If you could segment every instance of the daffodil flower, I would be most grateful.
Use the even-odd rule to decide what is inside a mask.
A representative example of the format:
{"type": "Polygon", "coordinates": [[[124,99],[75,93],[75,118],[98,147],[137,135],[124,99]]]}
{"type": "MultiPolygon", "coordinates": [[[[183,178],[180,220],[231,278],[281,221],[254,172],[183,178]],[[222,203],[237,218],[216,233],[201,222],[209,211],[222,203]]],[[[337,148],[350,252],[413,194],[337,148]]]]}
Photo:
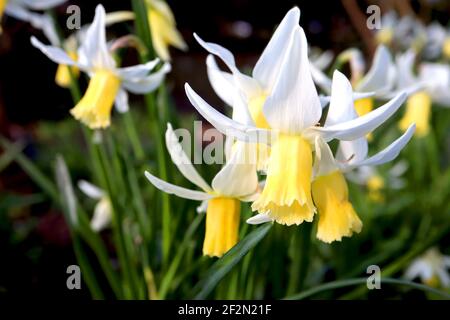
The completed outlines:
{"type": "MultiPolygon", "coordinates": [[[[367,141],[364,136],[354,140],[345,140],[341,141],[335,158],[330,148],[322,135],[315,135],[315,155],[314,170],[312,180],[312,196],[319,213],[319,220],[317,234],[317,238],[327,243],[340,240],[344,237],[349,237],[355,232],[361,232],[362,223],[348,199],[348,185],[343,174],[358,167],[380,165],[395,159],[411,138],[415,128],[413,124],[407,132],[380,152],[368,158],[368,150],[367,141]]],[[[352,98],[352,90],[350,82],[339,71],[335,71],[333,78],[332,96],[329,109],[324,128],[336,126],[361,119],[356,113],[352,98]]],[[[262,213],[247,220],[248,223],[255,224],[275,220],[270,213],[262,213]]]]}
{"type": "Polygon", "coordinates": [[[94,231],[99,232],[103,230],[108,227],[111,223],[112,219],[112,208],[110,200],[107,194],[103,190],[89,182],[84,180],[79,180],[78,185],[79,189],[87,196],[93,199],[98,201],[95,207],[94,211],[93,216],[90,223],[91,227],[94,231]]]}
{"type": "Polygon", "coordinates": [[[406,171],[408,167],[405,161],[400,161],[387,171],[385,177],[373,166],[362,166],[357,168],[353,171],[347,173],[346,176],[352,182],[366,187],[368,192],[369,199],[375,202],[382,203],[384,202],[384,190],[387,189],[396,190],[401,189],[405,186],[406,182],[402,176],[406,171]]]}
{"type": "Polygon", "coordinates": [[[427,27],[427,41],[424,50],[424,54],[427,58],[432,59],[443,57],[448,60],[450,60],[450,30],[448,27],[447,29],[438,23],[434,22],[427,27]]]}
{"type": "Polygon", "coordinates": [[[118,111],[123,113],[128,111],[128,91],[137,94],[145,94],[156,89],[170,70],[170,64],[166,63],[156,72],[149,74],[157,65],[160,60],[156,59],[145,64],[122,68],[118,68],[114,59],[108,49],[105,32],[105,11],[102,5],[97,5],[94,21],[88,29],[85,38],[78,51],[78,60],[73,59],[61,48],[45,45],[35,38],[31,39],[32,44],[39,49],[53,61],[61,65],[74,66],[89,74],[90,80],[88,88],[82,99],[70,112],[73,116],[92,129],[107,128],[110,124],[111,112],[114,102],[118,111]]]}
{"type": "Polygon", "coordinates": [[[376,30],[375,38],[379,44],[394,47],[398,47],[401,49],[406,49],[413,48],[417,53],[421,50],[425,44],[427,36],[427,32],[425,26],[418,20],[412,16],[407,15],[399,18],[395,11],[389,11],[381,17],[381,28],[376,30]]]}
{"type": "Polygon", "coordinates": [[[396,86],[398,90],[415,86],[414,93],[408,98],[405,113],[399,123],[399,127],[404,131],[412,122],[416,123],[417,127],[416,136],[421,137],[426,136],[429,132],[432,102],[435,102],[443,106],[450,107],[450,93],[448,89],[450,86],[450,68],[447,64],[429,63],[422,63],[419,67],[419,72],[417,76],[414,73],[415,52],[410,50],[396,57],[396,86]]]}
{"type": "Polygon", "coordinates": [[[168,124],[166,135],[166,145],[172,160],[184,177],[203,191],[196,191],[174,185],[160,179],[147,172],[145,174],[148,180],[157,188],[167,193],[188,199],[202,201],[201,209],[206,207],[206,230],[203,248],[203,255],[220,257],[238,242],[238,236],[240,217],[240,201],[252,201],[258,193],[258,182],[255,165],[246,159],[248,154],[246,144],[237,141],[231,153],[231,157],[213,179],[211,186],[206,183],[196,170],[183,150],[170,124],[168,124]]]}
{"type": "Polygon", "coordinates": [[[187,50],[187,46],[181,35],[176,28],[176,21],[170,8],[166,2],[161,0],[146,0],[148,8],[148,16],[152,38],[152,43],[157,54],[163,61],[170,61],[169,46],[173,46],[181,50],[187,50]]]}
{"type": "Polygon", "coordinates": [[[450,277],[448,271],[450,268],[450,256],[443,255],[437,248],[432,248],[427,250],[424,254],[414,260],[405,272],[405,278],[412,280],[418,277],[425,284],[433,287],[437,287],[441,286],[445,288],[450,287],[450,277]]]}
{"type": "MultiPolygon", "coordinates": [[[[278,223],[289,225],[312,221],[315,209],[311,195],[311,184],[313,159],[312,155],[315,138],[319,136],[328,141],[333,139],[354,140],[363,136],[379,126],[399,108],[407,96],[402,93],[381,107],[359,118],[322,127],[319,122],[322,115],[322,107],[311,75],[306,37],[302,28],[297,24],[291,37],[285,39],[288,43],[278,74],[274,76],[272,93],[265,100],[262,107],[262,113],[271,129],[261,128],[236,122],[220,113],[195,93],[189,85],[185,85],[187,96],[195,108],[212,124],[223,133],[244,141],[271,144],[271,151],[268,163],[266,183],[261,195],[252,205],[252,209],[267,214],[278,223]]],[[[351,90],[344,94],[350,94],[350,100],[353,101],[353,94],[351,90]]],[[[222,58],[231,57],[222,51],[222,58]]],[[[215,45],[214,50],[220,50],[215,45]]],[[[229,67],[234,65],[229,61],[229,67]]]]}

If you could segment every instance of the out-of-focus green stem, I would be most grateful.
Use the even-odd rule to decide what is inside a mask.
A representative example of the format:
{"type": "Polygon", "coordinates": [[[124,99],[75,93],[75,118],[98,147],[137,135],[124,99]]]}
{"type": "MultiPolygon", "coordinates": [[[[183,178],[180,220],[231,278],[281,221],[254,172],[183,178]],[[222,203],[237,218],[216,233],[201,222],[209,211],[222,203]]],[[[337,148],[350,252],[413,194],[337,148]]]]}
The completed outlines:
{"type": "MultiPolygon", "coordinates": [[[[145,100],[151,120],[152,129],[155,142],[159,175],[163,180],[167,180],[168,175],[166,165],[166,151],[164,147],[164,131],[161,125],[160,116],[157,107],[155,96],[152,92],[149,94],[145,95],[145,100]]],[[[150,25],[148,20],[147,7],[145,0],[134,0],[132,3],[135,16],[136,27],[138,35],[147,48],[147,52],[141,53],[141,61],[146,62],[154,58],[155,54],[153,49],[150,25]]],[[[163,228],[162,237],[163,265],[167,267],[171,243],[171,218],[169,196],[165,193],[160,193],[162,201],[162,230],[163,228]]]]}
{"type": "Polygon", "coordinates": [[[131,112],[127,112],[123,115],[125,128],[131,144],[137,160],[142,161],[145,157],[145,153],[141,143],[139,139],[138,132],[137,134],[135,123],[133,118],[131,112]]]}

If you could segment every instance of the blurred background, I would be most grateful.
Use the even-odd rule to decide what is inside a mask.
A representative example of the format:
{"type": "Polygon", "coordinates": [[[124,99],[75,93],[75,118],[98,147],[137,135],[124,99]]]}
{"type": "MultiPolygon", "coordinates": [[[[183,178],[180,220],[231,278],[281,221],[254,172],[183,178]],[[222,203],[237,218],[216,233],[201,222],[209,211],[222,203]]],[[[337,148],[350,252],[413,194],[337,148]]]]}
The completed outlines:
{"type": "MultiPolygon", "coordinates": [[[[288,9],[296,5],[301,9],[301,25],[305,30],[311,46],[336,53],[353,46],[361,49],[369,57],[374,53],[375,44],[372,37],[360,23],[365,23],[366,15],[365,10],[369,4],[378,4],[384,12],[394,8],[401,15],[413,13],[425,22],[435,20],[444,25],[448,24],[450,9],[450,1],[427,0],[415,1],[359,1],[353,0],[331,1],[272,1],[249,0],[205,1],[168,0],[175,15],[178,27],[189,47],[187,52],[171,49],[173,71],[168,75],[169,85],[177,112],[182,117],[192,117],[193,109],[185,96],[183,86],[187,81],[212,105],[219,106],[223,104],[214,93],[208,81],[205,64],[206,53],[194,40],[192,33],[196,32],[205,40],[219,43],[233,52],[241,69],[250,71],[273,31],[288,9]]],[[[77,168],[77,159],[83,156],[83,145],[70,143],[65,139],[70,135],[78,136],[82,140],[75,121],[64,121],[71,118],[68,111],[73,106],[69,90],[58,87],[53,81],[57,66],[29,44],[31,34],[43,39],[42,34],[27,23],[7,16],[3,18],[3,32],[0,36],[0,134],[17,143],[20,149],[50,174],[53,153],[56,149],[67,156],[70,168],[77,168]]],[[[70,235],[62,214],[58,212],[18,165],[13,162],[0,163],[0,296],[8,290],[8,295],[26,295],[44,297],[67,297],[87,298],[87,291],[68,291],[65,285],[67,265],[76,263],[72,250],[70,235]]],[[[67,1],[81,7],[83,24],[92,20],[96,1],[67,1]]],[[[130,9],[127,2],[119,0],[102,1],[107,12],[130,9]]],[[[116,35],[128,34],[127,26],[122,25],[109,28],[116,35]]],[[[64,23],[66,4],[55,9],[55,15],[64,23]]],[[[131,51],[126,63],[132,65],[137,58],[131,51]]]]}

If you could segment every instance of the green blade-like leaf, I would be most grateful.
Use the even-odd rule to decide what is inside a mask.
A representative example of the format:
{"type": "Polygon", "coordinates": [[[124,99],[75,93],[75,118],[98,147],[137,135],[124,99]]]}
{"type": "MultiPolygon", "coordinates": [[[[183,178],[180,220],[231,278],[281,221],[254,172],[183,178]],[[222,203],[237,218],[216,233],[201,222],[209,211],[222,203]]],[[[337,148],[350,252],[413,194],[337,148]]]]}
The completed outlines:
{"type": "Polygon", "coordinates": [[[244,256],[264,238],[272,226],[273,225],[268,223],[261,226],[249,234],[229,251],[212,266],[204,277],[194,288],[194,292],[198,292],[193,299],[205,299],[217,285],[233,268],[244,256]]]}

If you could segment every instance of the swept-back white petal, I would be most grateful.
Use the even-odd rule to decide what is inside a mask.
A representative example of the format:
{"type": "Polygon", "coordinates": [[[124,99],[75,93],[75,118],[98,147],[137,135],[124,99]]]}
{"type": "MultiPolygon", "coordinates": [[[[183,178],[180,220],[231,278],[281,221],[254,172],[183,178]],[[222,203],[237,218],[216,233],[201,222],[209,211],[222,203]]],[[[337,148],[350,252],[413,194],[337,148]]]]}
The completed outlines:
{"type": "Polygon", "coordinates": [[[227,72],[220,70],[217,64],[213,55],[208,55],[206,60],[207,70],[208,77],[211,85],[217,95],[229,106],[233,106],[233,98],[237,89],[234,83],[233,75],[227,72]]]}
{"type": "Polygon", "coordinates": [[[253,96],[256,96],[262,93],[262,89],[259,83],[254,79],[242,73],[238,70],[236,66],[234,57],[232,53],[227,49],[217,44],[203,41],[198,35],[194,33],[194,36],[201,46],[210,53],[219,57],[231,71],[236,81],[240,88],[246,95],[249,98],[253,96]]]}
{"type": "Polygon", "coordinates": [[[258,80],[267,92],[270,92],[275,82],[287,51],[290,44],[295,27],[298,26],[300,18],[300,11],[296,6],[287,13],[275,31],[272,37],[256,64],[253,70],[252,77],[258,80]]]}
{"type": "Polygon", "coordinates": [[[150,71],[152,71],[156,66],[159,62],[160,60],[161,59],[157,58],[155,59],[150,61],[146,63],[128,67],[118,69],[117,74],[121,77],[126,79],[141,78],[146,77],[150,71]]]}
{"type": "Polygon", "coordinates": [[[298,133],[304,129],[317,124],[320,118],[322,110],[319,98],[310,71],[310,64],[308,58],[308,47],[306,37],[302,28],[296,25],[289,52],[286,55],[281,68],[280,73],[272,92],[268,97],[263,107],[263,112],[270,126],[283,132],[298,133]]]}
{"type": "Polygon", "coordinates": [[[158,71],[142,78],[122,78],[122,85],[129,91],[136,94],[143,94],[151,92],[158,88],[161,83],[164,79],[166,74],[171,71],[171,66],[169,63],[165,63],[158,71]]]}
{"type": "Polygon", "coordinates": [[[124,90],[121,88],[120,88],[117,93],[115,100],[115,106],[117,111],[121,113],[123,113],[128,112],[129,108],[129,104],[128,93],[124,90]]]}
{"type": "Polygon", "coordinates": [[[239,140],[247,142],[270,143],[271,135],[270,131],[242,124],[227,117],[216,110],[205,101],[186,83],[185,85],[185,89],[187,96],[191,103],[204,118],[209,122],[218,130],[225,135],[234,137],[239,140]]]}
{"type": "Polygon", "coordinates": [[[335,171],[339,168],[337,165],[332,152],[328,144],[320,137],[316,137],[315,142],[315,160],[313,170],[315,177],[326,175],[335,171]]]}
{"type": "Polygon", "coordinates": [[[269,214],[261,213],[260,213],[246,220],[247,223],[250,224],[255,225],[270,222],[272,222],[272,219],[267,215],[269,214]]]}
{"type": "Polygon", "coordinates": [[[354,140],[365,135],[378,127],[397,111],[398,109],[406,99],[406,93],[401,93],[382,106],[370,112],[365,115],[349,121],[326,127],[317,127],[311,128],[311,131],[320,133],[326,140],[338,139],[343,140],[354,140]]]}
{"type": "Polygon", "coordinates": [[[337,69],[333,74],[332,88],[331,95],[330,106],[327,115],[325,123],[325,127],[341,123],[347,121],[352,120],[357,118],[358,116],[354,107],[352,87],[350,81],[340,72],[337,69]]]}
{"type": "Polygon", "coordinates": [[[170,123],[167,123],[167,129],[165,135],[166,146],[169,153],[173,162],[177,167],[184,177],[200,188],[206,192],[210,192],[212,191],[211,187],[207,184],[194,167],[190,160],[184,151],[183,148],[170,123]]]}
{"type": "Polygon", "coordinates": [[[62,4],[63,3],[68,1],[66,0],[22,0],[20,1],[28,7],[34,10],[46,10],[57,6],[62,4]]]}
{"type": "Polygon", "coordinates": [[[387,147],[381,151],[374,155],[362,161],[354,163],[350,165],[351,167],[360,166],[371,166],[380,165],[388,162],[394,160],[398,156],[401,151],[407,144],[413,136],[415,129],[415,124],[412,124],[406,131],[403,135],[393,142],[387,147]]]}
{"type": "Polygon", "coordinates": [[[103,190],[95,185],[85,180],[81,180],[79,181],[78,182],[78,186],[79,188],[84,194],[93,199],[101,199],[105,194],[103,190]]]}
{"type": "Polygon", "coordinates": [[[115,62],[108,50],[106,39],[105,22],[105,8],[100,4],[96,7],[94,20],[87,30],[84,40],[78,52],[79,60],[81,64],[97,68],[110,69],[110,70],[115,68],[115,62]]]}
{"type": "Polygon", "coordinates": [[[232,152],[232,155],[230,159],[218,173],[217,173],[212,182],[212,187],[216,193],[237,198],[255,193],[258,187],[258,180],[256,168],[256,158],[252,158],[256,155],[251,153],[256,151],[252,149],[253,144],[249,144],[239,141],[235,143],[235,148],[232,152]]]}
{"type": "Polygon", "coordinates": [[[186,188],[180,187],[164,181],[154,176],[146,171],[145,174],[146,178],[158,189],[169,194],[173,194],[179,197],[187,199],[201,201],[210,199],[214,197],[213,195],[204,192],[191,190],[186,188]]]}
{"type": "Polygon", "coordinates": [[[110,201],[108,198],[103,198],[103,199],[99,201],[97,205],[95,206],[94,213],[92,219],[90,223],[91,228],[95,231],[98,232],[108,227],[110,224],[112,220],[112,209],[110,201]]]}
{"type": "Polygon", "coordinates": [[[349,141],[340,141],[338,149],[336,154],[336,158],[344,167],[353,163],[357,163],[366,159],[368,152],[368,143],[366,137],[362,137],[355,140],[349,141]]]}
{"type": "Polygon", "coordinates": [[[380,45],[376,50],[372,65],[370,69],[366,75],[362,78],[361,82],[354,88],[358,91],[384,91],[388,90],[393,85],[390,80],[390,76],[389,72],[393,71],[393,63],[391,54],[385,46],[380,45]]]}
{"type": "Polygon", "coordinates": [[[65,51],[60,48],[52,46],[46,45],[45,45],[36,38],[33,36],[32,38],[31,36],[31,41],[32,45],[38,49],[44,54],[51,60],[56,63],[64,65],[77,65],[77,62],[73,60],[70,57],[65,51]]]}

